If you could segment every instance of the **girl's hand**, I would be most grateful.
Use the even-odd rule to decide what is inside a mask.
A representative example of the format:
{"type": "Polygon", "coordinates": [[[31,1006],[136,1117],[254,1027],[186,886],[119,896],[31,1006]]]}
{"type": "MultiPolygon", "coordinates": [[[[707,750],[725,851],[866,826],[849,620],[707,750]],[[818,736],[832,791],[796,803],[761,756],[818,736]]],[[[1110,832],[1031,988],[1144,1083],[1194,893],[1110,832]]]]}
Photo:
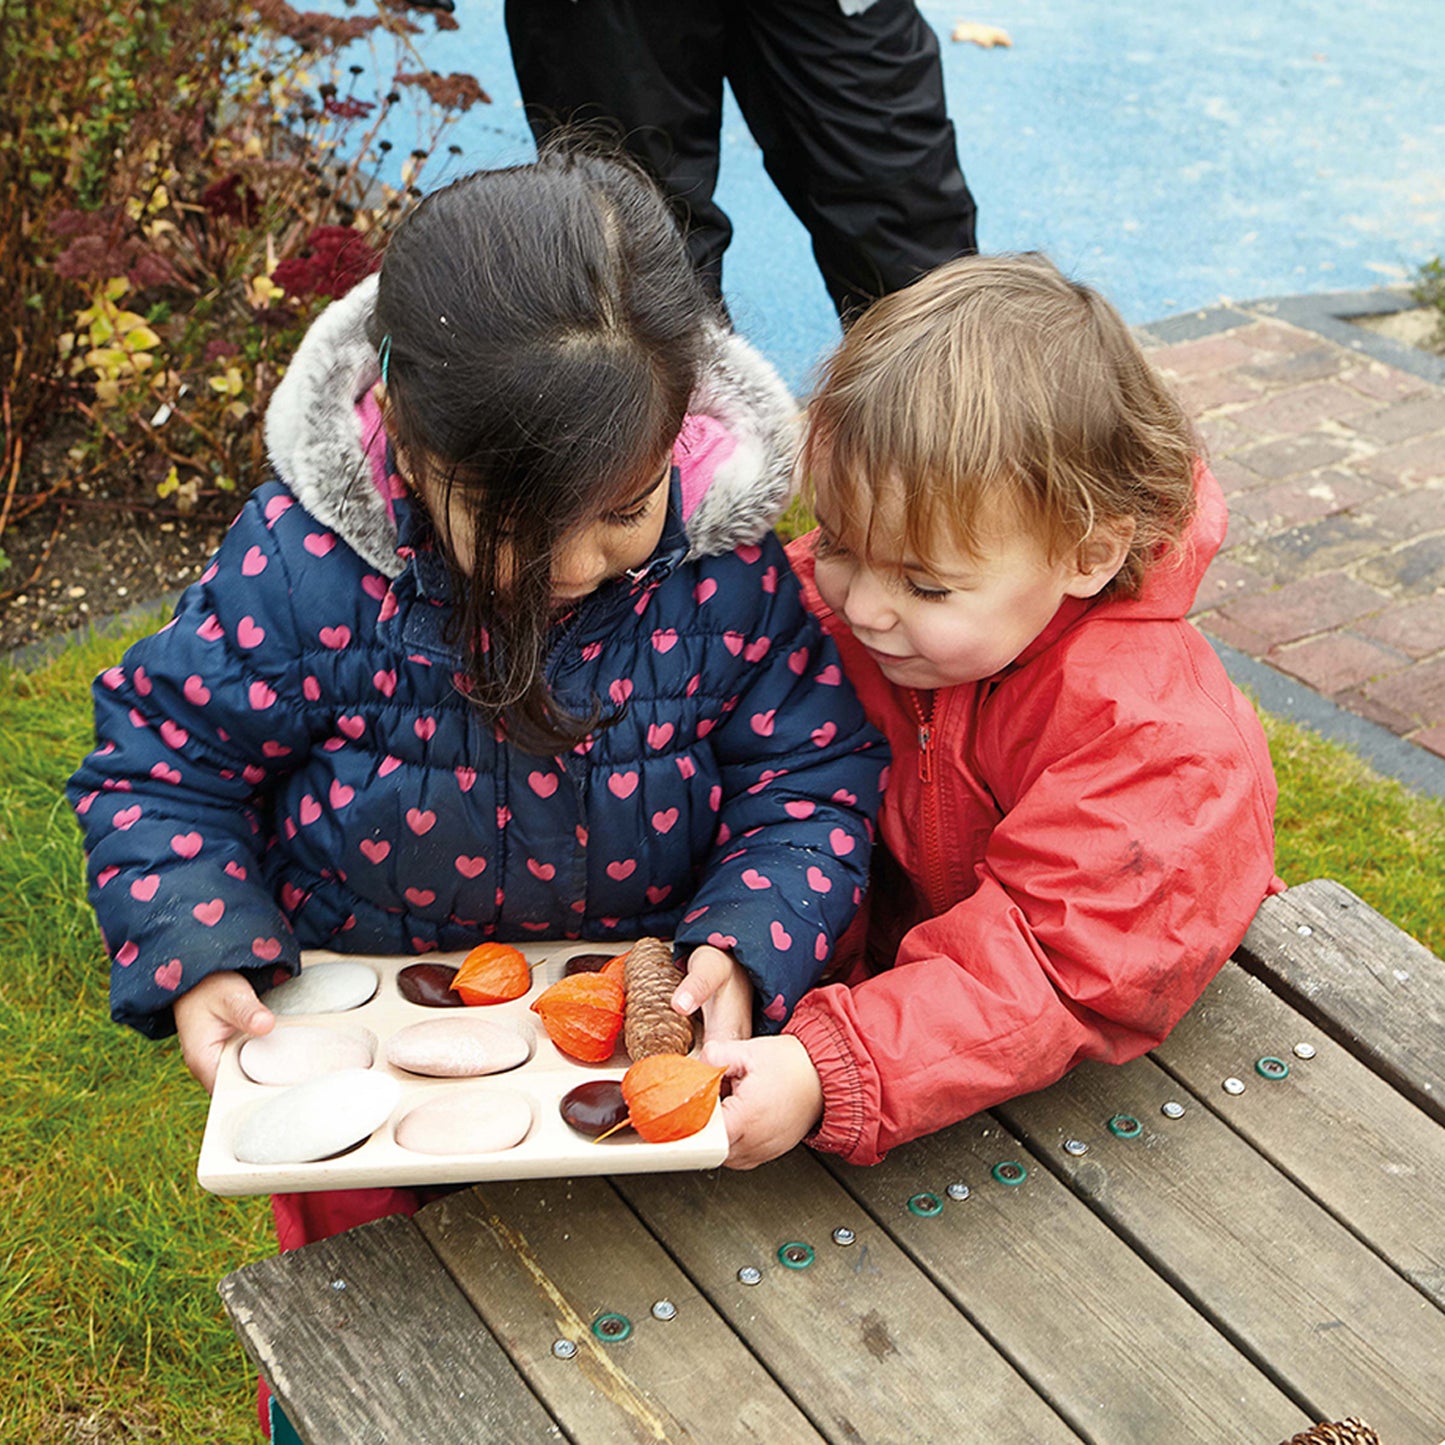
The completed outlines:
{"type": "Polygon", "coordinates": [[[703,1013],[704,1043],[747,1039],[751,1033],[753,994],[751,980],[732,954],[708,945],[701,945],[694,949],[688,960],[686,977],[674,992],[670,1006],[686,1017],[701,1008],[703,1013]]]}
{"type": "Polygon", "coordinates": [[[823,1114],[823,1093],[819,1076],[803,1044],[796,1037],[787,1034],[732,1043],[708,1044],[702,1051],[702,1059],[714,1067],[725,1067],[732,1091],[721,1102],[729,1140],[727,1168],[752,1169],[790,1150],[816,1127],[823,1114]]]}
{"type": "Polygon", "coordinates": [[[276,1016],[260,1002],[248,979],[236,972],[218,972],[207,976],[176,1000],[172,1009],[186,1067],[210,1094],[213,1089],[221,1053],[227,1042],[238,1033],[253,1036],[266,1034],[273,1028],[276,1016]]]}

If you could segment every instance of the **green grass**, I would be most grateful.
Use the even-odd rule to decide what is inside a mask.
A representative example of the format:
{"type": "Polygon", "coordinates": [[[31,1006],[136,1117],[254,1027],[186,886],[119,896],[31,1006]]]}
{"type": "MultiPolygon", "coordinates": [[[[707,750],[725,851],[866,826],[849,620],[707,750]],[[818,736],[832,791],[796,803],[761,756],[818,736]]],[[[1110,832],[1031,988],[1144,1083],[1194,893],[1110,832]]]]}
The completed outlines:
{"type": "Polygon", "coordinates": [[[35,674],[0,672],[0,731],[8,753],[0,793],[0,1170],[0,1371],[0,1440],[254,1441],[254,1380],[214,1290],[222,1274],[273,1249],[266,1200],[222,1201],[199,1190],[193,1171],[207,1100],[183,1068],[175,1045],[154,1045],[108,1021],[107,967],[85,893],[78,829],[61,797],[64,779],[90,745],[88,680],[118,655],[120,643],[102,640],[72,650],[35,674]]]}
{"type": "MultiPolygon", "coordinates": [[[[207,1101],[185,1072],[174,1044],[151,1044],[107,1020],[107,966],[84,893],[79,834],[61,797],[64,779],[90,744],[89,680],[120,653],[122,642],[101,639],[73,649],[35,673],[0,673],[0,731],[8,754],[0,792],[0,1209],[0,1440],[219,1442],[254,1440],[254,1380],[215,1294],[219,1277],[273,1249],[265,1200],[219,1200],[199,1190],[193,1172],[207,1101]]],[[[1265,718],[1281,786],[1277,867],[1287,882],[1334,877],[1439,953],[1445,952],[1445,804],[1422,799],[1372,772],[1349,753],[1283,721],[1265,718]]]]}

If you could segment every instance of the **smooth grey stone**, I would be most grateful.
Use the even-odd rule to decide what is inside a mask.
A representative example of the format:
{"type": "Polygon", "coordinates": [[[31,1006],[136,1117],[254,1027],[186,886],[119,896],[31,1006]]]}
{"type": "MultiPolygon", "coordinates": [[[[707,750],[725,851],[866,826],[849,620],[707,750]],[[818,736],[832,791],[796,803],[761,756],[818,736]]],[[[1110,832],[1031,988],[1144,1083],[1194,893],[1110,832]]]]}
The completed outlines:
{"type": "Polygon", "coordinates": [[[263,1003],[275,1013],[286,1016],[343,1012],[363,1005],[375,994],[379,982],[377,973],[366,964],[345,961],[321,963],[302,968],[301,973],[270,990],[262,998],[263,1003]]]}
{"type": "Polygon", "coordinates": [[[234,1135],[233,1152],[240,1162],[259,1165],[299,1164],[327,1158],[370,1136],[387,1118],[401,1098],[402,1088],[396,1079],[371,1069],[346,1069],[298,1084],[258,1103],[243,1117],[234,1135]]]}

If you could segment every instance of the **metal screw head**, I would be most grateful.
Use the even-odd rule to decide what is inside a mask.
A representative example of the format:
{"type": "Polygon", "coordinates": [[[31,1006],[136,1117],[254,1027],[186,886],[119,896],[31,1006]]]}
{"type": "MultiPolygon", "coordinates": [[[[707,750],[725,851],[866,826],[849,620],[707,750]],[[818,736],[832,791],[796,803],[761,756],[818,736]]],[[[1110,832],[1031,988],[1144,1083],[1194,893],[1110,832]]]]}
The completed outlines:
{"type": "Polygon", "coordinates": [[[1184,1116],[1185,1110],[1184,1105],[1176,1101],[1167,1101],[1161,1105],[1161,1114],[1171,1119],[1178,1119],[1184,1116]]]}
{"type": "Polygon", "coordinates": [[[948,1185],[946,1191],[949,1198],[958,1201],[967,1200],[970,1196],[970,1188],[966,1183],[954,1182],[948,1185]]]}
{"type": "Polygon", "coordinates": [[[670,1300],[662,1299],[654,1303],[651,1308],[651,1313],[653,1317],[661,1321],[669,1321],[675,1318],[677,1314],[677,1307],[670,1300]]]}
{"type": "Polygon", "coordinates": [[[1063,1143],[1063,1150],[1071,1156],[1080,1157],[1088,1152],[1088,1145],[1085,1141],[1075,1138],[1068,1138],[1063,1143]]]}
{"type": "Polygon", "coordinates": [[[831,1234],[832,1241],[839,1246],[852,1246],[856,1240],[856,1233],[852,1229],[840,1226],[834,1229],[831,1234]]]}
{"type": "Polygon", "coordinates": [[[1312,936],[1313,930],[1311,926],[1307,924],[1301,924],[1297,926],[1296,932],[1299,936],[1304,937],[1312,936]]]}
{"type": "Polygon", "coordinates": [[[559,1338],[553,1342],[551,1353],[558,1359],[566,1360],[575,1357],[578,1348],[575,1342],[564,1338],[559,1338]]]}
{"type": "Polygon", "coordinates": [[[1289,1065],[1282,1059],[1272,1056],[1263,1056],[1255,1061],[1255,1070],[1261,1077],[1273,1081],[1281,1080],[1289,1075],[1289,1065]]]}
{"type": "Polygon", "coordinates": [[[1109,1119],[1107,1125],[1111,1133],[1122,1139],[1130,1139],[1138,1137],[1143,1131],[1143,1125],[1138,1118],[1130,1114],[1120,1113],[1109,1119]]]}
{"type": "Polygon", "coordinates": [[[1002,1161],[994,1166],[991,1171],[992,1177],[998,1182],[1007,1186],[1013,1187],[1021,1184],[1027,1178],[1027,1169],[1016,1161],[1002,1161]]]}
{"type": "Polygon", "coordinates": [[[753,1266],[744,1266],[737,1271],[737,1277],[740,1283],[749,1286],[755,1286],[761,1282],[762,1274],[760,1270],[753,1266]]]}
{"type": "Polygon", "coordinates": [[[1306,1042],[1300,1042],[1293,1046],[1293,1052],[1295,1056],[1303,1060],[1309,1060],[1315,1058],[1317,1051],[1313,1044],[1306,1042]]]}
{"type": "Polygon", "coordinates": [[[344,1279],[336,1279],[331,1282],[331,1288],[335,1291],[344,1291],[347,1287],[344,1279]]]}
{"type": "Polygon", "coordinates": [[[1222,1086],[1225,1092],[1232,1095],[1240,1095],[1245,1092],[1246,1087],[1243,1081],[1236,1077],[1231,1076],[1224,1080],[1222,1086]]]}

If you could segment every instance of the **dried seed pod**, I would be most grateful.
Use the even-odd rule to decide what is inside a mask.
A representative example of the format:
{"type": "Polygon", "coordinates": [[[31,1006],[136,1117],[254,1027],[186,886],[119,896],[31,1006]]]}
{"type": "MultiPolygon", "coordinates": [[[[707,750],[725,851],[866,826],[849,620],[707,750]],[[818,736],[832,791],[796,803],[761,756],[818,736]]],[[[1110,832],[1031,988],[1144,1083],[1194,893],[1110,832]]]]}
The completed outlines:
{"type": "Polygon", "coordinates": [[[642,938],[634,944],[623,967],[625,998],[625,1049],[634,1061],[656,1054],[687,1054],[693,1045],[693,1026],[691,1020],[677,1013],[671,1006],[670,1000],[682,977],[673,962],[671,944],[658,938],[642,938]]]}
{"type": "Polygon", "coordinates": [[[698,1059],[676,1055],[655,1055],[631,1066],[622,1078],[621,1091],[628,1106],[630,1123],[644,1140],[655,1143],[672,1141],[695,1134],[708,1123],[718,1099],[720,1083],[725,1069],[708,1067],[698,1059]]]}
{"type": "Polygon", "coordinates": [[[456,971],[450,986],[466,1005],[491,1005],[520,998],[528,992],[531,986],[530,966],[520,950],[507,944],[483,943],[472,949],[456,971]]]}
{"type": "Polygon", "coordinates": [[[585,973],[565,977],[550,985],[529,1007],[541,1017],[546,1032],[557,1048],[571,1057],[587,1062],[602,1062],[610,1058],[623,1023],[623,988],[616,980],[600,974],[585,973]]]}

